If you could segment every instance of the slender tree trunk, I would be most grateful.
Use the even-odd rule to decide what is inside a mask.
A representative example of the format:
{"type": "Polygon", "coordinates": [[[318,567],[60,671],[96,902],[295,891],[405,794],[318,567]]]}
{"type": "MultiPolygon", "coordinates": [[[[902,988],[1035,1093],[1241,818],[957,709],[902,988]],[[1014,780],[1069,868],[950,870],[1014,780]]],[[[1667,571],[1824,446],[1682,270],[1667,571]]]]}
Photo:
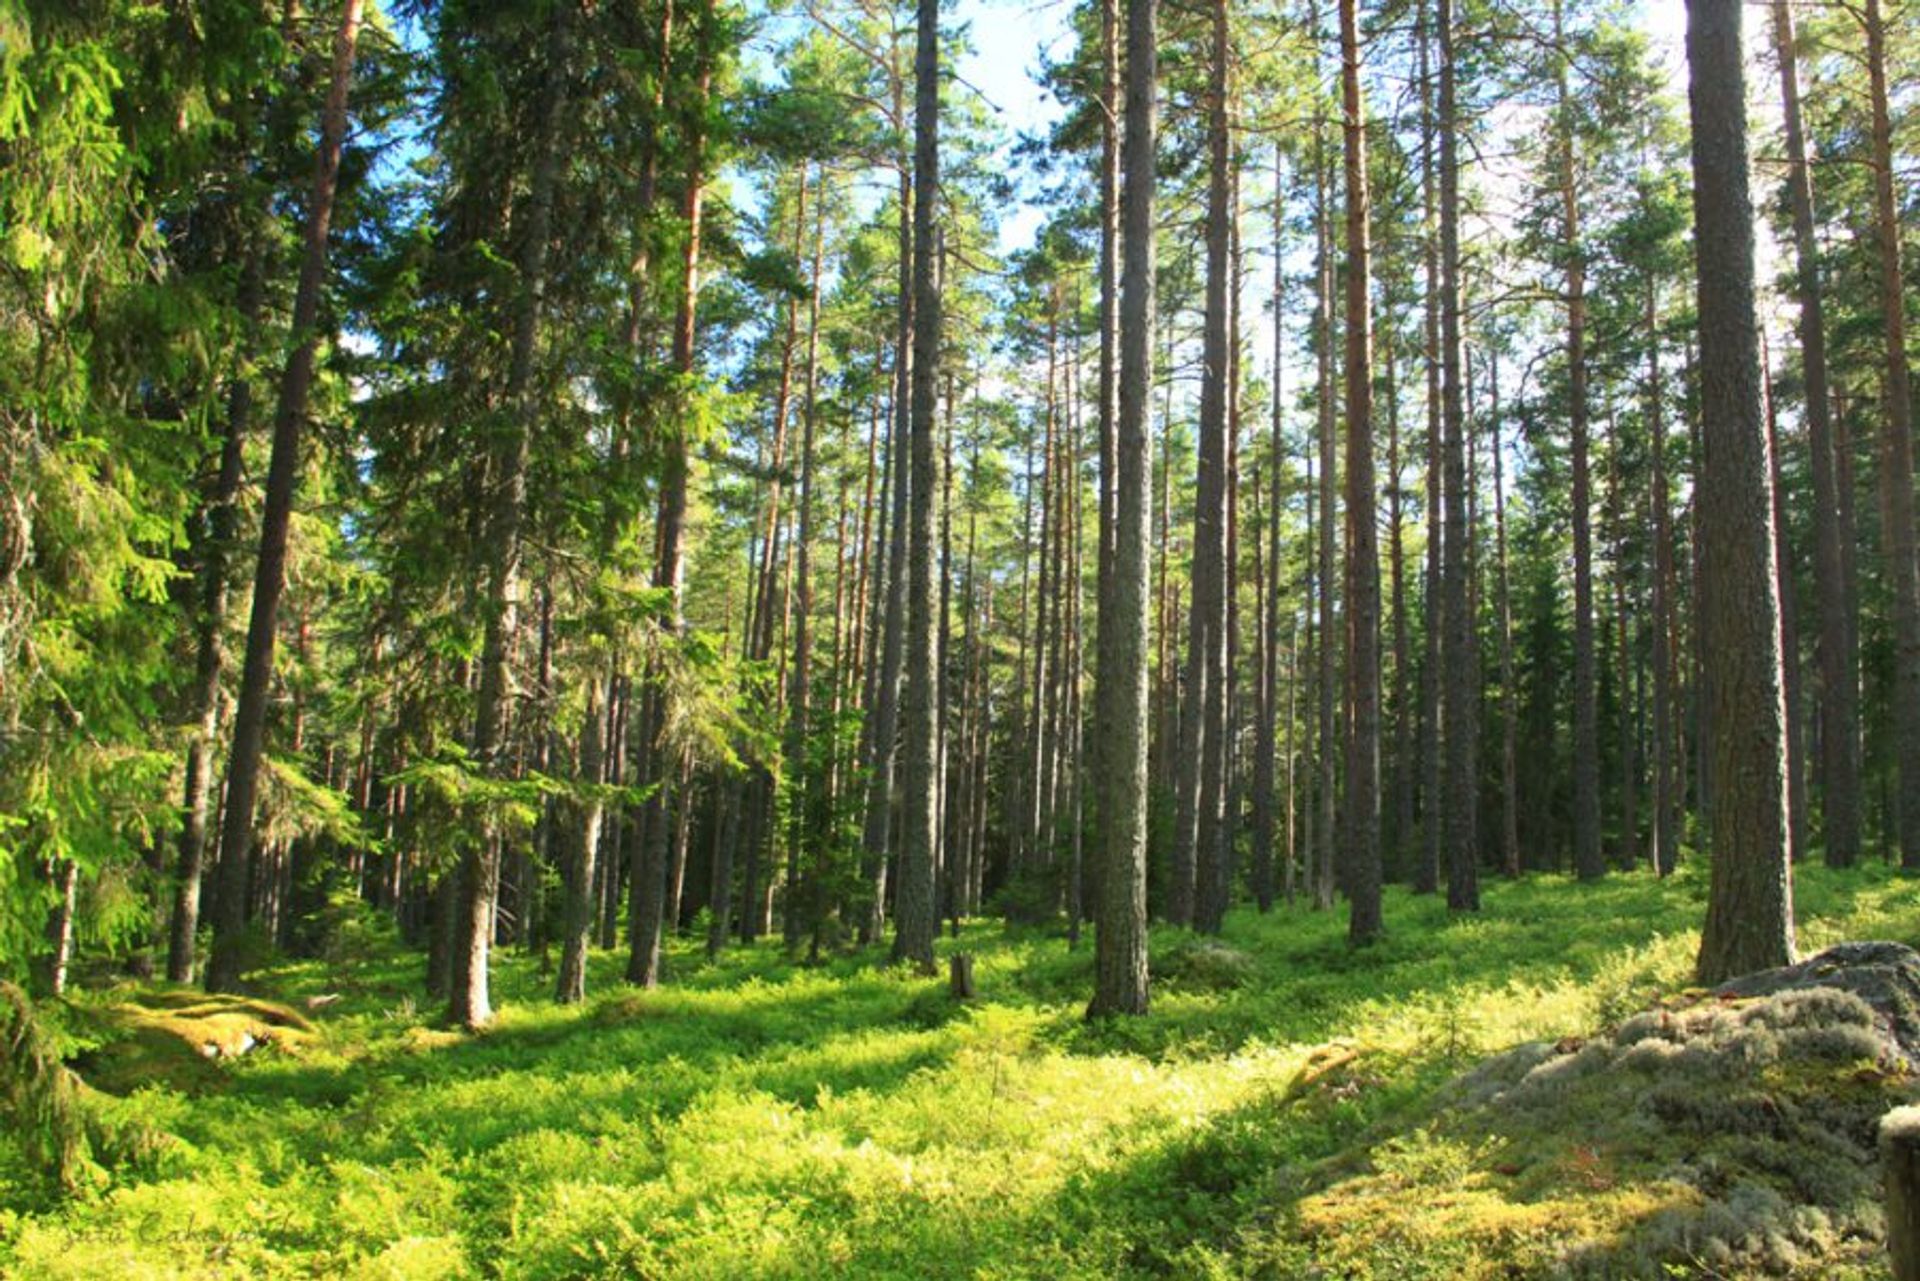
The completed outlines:
{"type": "Polygon", "coordinates": [[[1651,444],[1650,511],[1654,556],[1653,580],[1652,697],[1653,840],[1652,863],[1657,875],[1665,876],[1677,867],[1684,787],[1680,774],[1681,757],[1676,743],[1678,690],[1675,624],[1673,538],[1670,494],[1666,468],[1666,431],[1655,282],[1650,274],[1645,283],[1644,325],[1649,336],[1647,380],[1648,431],[1651,444]]]}
{"type": "Polygon", "coordinates": [[[1099,673],[1102,684],[1112,682],[1111,697],[1101,702],[1108,715],[1098,734],[1105,747],[1095,957],[1095,985],[1088,1016],[1146,1013],[1148,1001],[1146,906],[1148,529],[1152,511],[1150,435],[1154,322],[1154,205],[1157,68],[1157,0],[1128,0],[1123,195],[1122,292],[1119,328],[1119,395],[1115,450],[1113,591],[1100,610],[1101,652],[1112,664],[1099,673]]]}
{"type": "MultiPolygon", "coordinates": [[[[910,419],[913,282],[913,202],[911,158],[902,154],[899,173],[898,274],[899,297],[903,300],[897,322],[889,466],[891,470],[890,524],[885,561],[886,595],[881,656],[871,708],[874,729],[870,742],[868,789],[863,831],[863,874],[873,899],[859,935],[863,944],[879,939],[885,921],[902,673],[905,654],[908,528],[909,524],[911,424],[910,419]]],[[[905,133],[904,76],[896,69],[891,77],[893,116],[905,133]]]]}
{"type": "Polygon", "coordinates": [[[1444,519],[1445,471],[1441,338],[1441,300],[1444,289],[1440,259],[1435,114],[1428,2],[1420,0],[1417,15],[1421,117],[1422,235],[1426,294],[1424,306],[1427,433],[1425,462],[1427,547],[1424,570],[1424,599],[1427,613],[1421,681],[1420,804],[1422,845],[1413,880],[1415,893],[1434,893],[1439,888],[1445,841],[1443,805],[1444,760],[1442,751],[1445,617],[1448,597],[1444,578],[1448,529],[1444,519]]]}
{"type": "Polygon", "coordinates": [[[826,198],[822,171],[813,248],[805,370],[797,534],[795,541],[795,595],[785,752],[789,783],[789,846],[798,860],[812,843],[815,857],[811,886],[790,885],[789,916],[803,916],[811,939],[811,954],[818,959],[827,911],[825,858],[830,847],[825,833],[816,830],[814,817],[819,803],[808,754],[812,659],[812,598],[811,551],[819,354],[820,287],[823,267],[826,198]]]}
{"type": "Polygon", "coordinates": [[[1347,240],[1346,310],[1347,498],[1346,622],[1348,723],[1345,842],[1347,859],[1344,881],[1350,900],[1349,940],[1357,945],[1370,942],[1382,933],[1379,833],[1379,634],[1379,574],[1373,461],[1370,278],[1370,207],[1365,126],[1361,93],[1357,0],[1340,0],[1347,240]]]}
{"type": "MultiPolygon", "coordinates": [[[[1501,861],[1504,875],[1517,879],[1523,868],[1518,828],[1517,739],[1519,704],[1514,658],[1511,587],[1506,526],[1504,471],[1504,451],[1499,413],[1493,414],[1491,450],[1493,461],[1500,648],[1502,735],[1501,787],[1502,799],[1501,861]]],[[[1497,396],[1498,382],[1497,363],[1494,368],[1494,383],[1497,396]]]]}
{"type": "Polygon", "coordinates": [[[1816,589],[1819,609],[1818,667],[1821,709],[1819,774],[1822,794],[1822,836],[1826,862],[1833,867],[1850,867],[1858,858],[1861,839],[1861,758],[1858,697],[1858,662],[1853,641],[1853,619],[1846,587],[1853,550],[1842,534],[1826,348],[1826,332],[1819,251],[1806,134],[1802,117],[1792,12],[1789,0],[1773,0],[1773,24],[1780,79],[1788,163],[1787,186],[1792,219],[1807,437],[1811,460],[1816,589]]]}
{"type": "Polygon", "coordinates": [[[288,540],[297,479],[300,445],[317,354],[320,295],[325,282],[329,230],[347,121],[347,103],[363,0],[346,0],[334,43],[316,167],[307,212],[303,257],[292,311],[291,346],[282,375],[274,423],[249,628],[229,758],[213,948],[205,980],[209,991],[236,991],[247,956],[247,896],[254,817],[275,648],[278,607],[285,584],[288,540]]]}
{"type": "Polygon", "coordinates": [[[1712,655],[1714,795],[1712,876],[1697,973],[1706,984],[1794,960],[1794,946],[1778,601],[1754,293],[1754,228],[1749,186],[1741,0],[1689,0],[1687,41],[1691,105],[1704,454],[1699,491],[1700,532],[1709,572],[1703,574],[1699,617],[1705,651],[1712,655]]]}
{"type": "Polygon", "coordinates": [[[1566,258],[1567,354],[1569,389],[1568,415],[1572,480],[1572,509],[1574,544],[1574,786],[1573,825],[1575,870],[1582,880],[1598,879],[1606,872],[1600,839],[1597,665],[1593,596],[1588,381],[1586,346],[1586,275],[1577,181],[1578,161],[1568,69],[1571,58],[1564,29],[1562,0],[1553,0],[1562,226],[1566,258]]]}
{"type": "Polygon", "coordinates": [[[1478,911],[1479,654],[1471,587],[1471,534],[1465,454],[1467,429],[1462,401],[1463,367],[1460,325],[1459,171],[1453,0],[1437,0],[1439,55],[1439,144],[1443,434],[1445,523],[1443,576],[1444,732],[1446,771],[1443,806],[1448,906],[1453,911],[1478,911]]]}
{"type": "MultiPolygon", "coordinates": [[[[1100,0],[1101,59],[1101,148],[1099,178],[1100,223],[1098,325],[1099,329],[1098,376],[1099,487],[1097,509],[1096,602],[1102,614],[1113,597],[1117,524],[1115,511],[1118,411],[1118,336],[1120,229],[1120,103],[1119,0],[1100,0]]],[[[1095,636],[1094,732],[1088,766],[1094,779],[1104,778],[1106,745],[1098,727],[1112,722],[1115,712],[1101,708],[1116,686],[1103,678],[1113,661],[1107,650],[1108,632],[1102,625],[1095,636]]],[[[1096,795],[1095,811],[1098,822],[1106,822],[1096,795]]]]}
{"type": "MultiPolygon", "coordinates": [[[[670,779],[677,764],[662,737],[668,721],[667,692],[662,672],[650,672],[642,700],[640,734],[636,747],[636,780],[651,787],[630,857],[628,982],[646,988],[657,986],[660,976],[660,950],[666,903],[671,834],[667,808],[670,779]]],[[[686,229],[681,258],[682,277],[669,357],[674,371],[689,378],[696,372],[695,340],[706,172],[705,112],[711,85],[715,17],[711,0],[703,0],[694,17],[694,89],[689,97],[684,144],[687,165],[682,200],[682,217],[686,229]]],[[[664,624],[669,642],[677,641],[684,627],[682,611],[690,458],[684,439],[675,434],[662,459],[655,541],[654,587],[664,593],[668,602],[664,624]]]]}
{"type": "MultiPolygon", "coordinates": [[[[204,538],[200,551],[195,673],[191,696],[194,722],[185,764],[185,788],[177,881],[170,924],[167,981],[186,984],[192,981],[209,826],[215,811],[213,754],[220,723],[220,689],[224,660],[222,642],[229,600],[228,574],[245,441],[250,432],[253,412],[253,383],[243,372],[232,381],[218,471],[204,506],[204,538]]],[[[250,232],[243,272],[240,312],[247,333],[258,325],[264,289],[264,262],[257,232],[250,232]]]]}
{"type": "MultiPolygon", "coordinates": [[[[1315,145],[1319,291],[1319,375],[1318,420],[1319,441],[1318,636],[1318,819],[1311,881],[1315,906],[1324,909],[1333,905],[1338,773],[1336,761],[1336,696],[1338,678],[1335,606],[1336,411],[1333,344],[1335,336],[1335,277],[1331,223],[1330,163],[1326,156],[1324,113],[1316,113],[1315,145]]],[[[1319,7],[1316,0],[1310,11],[1316,51],[1319,46],[1319,7]]]]}
{"type": "Polygon", "coordinates": [[[1285,323],[1285,234],[1282,143],[1274,143],[1274,267],[1273,290],[1274,344],[1272,359],[1271,416],[1268,458],[1270,489],[1264,532],[1266,541],[1261,626],[1257,740],[1255,748],[1254,777],[1253,879],[1256,901],[1262,914],[1271,910],[1274,898],[1275,793],[1278,741],[1278,657],[1280,641],[1281,555],[1281,522],[1285,449],[1282,375],[1284,367],[1285,323]]]}
{"type": "MultiPolygon", "coordinates": [[[[1920,798],[1920,562],[1916,549],[1911,377],[1906,344],[1905,292],[1899,211],[1894,184],[1885,30],[1880,0],[1865,0],[1864,11],[1871,101],[1875,220],[1879,253],[1879,280],[1885,352],[1885,423],[1882,440],[1887,510],[1885,553],[1894,599],[1894,638],[1893,727],[1901,798],[1920,798]]],[[[1903,869],[1920,869],[1920,801],[1907,799],[1897,807],[1899,847],[1903,869]]]]}
{"type": "Polygon", "coordinates": [[[1229,38],[1226,0],[1211,3],[1211,78],[1207,101],[1209,164],[1206,247],[1206,293],[1188,648],[1187,715],[1182,719],[1181,808],[1193,807],[1194,821],[1177,832],[1169,915],[1175,924],[1206,926],[1207,863],[1220,833],[1220,782],[1225,719],[1225,667],[1228,579],[1227,545],[1228,367],[1228,313],[1230,304],[1231,154],[1227,115],[1229,38]]]}
{"type": "Polygon", "coordinates": [[[939,0],[919,0],[916,64],[911,409],[910,537],[907,612],[909,657],[903,711],[903,817],[894,956],[929,974],[934,968],[933,942],[938,928],[936,901],[938,712],[935,677],[940,660],[936,630],[935,553],[938,525],[937,426],[942,299],[937,271],[939,216],[939,0]]]}
{"type": "Polygon", "coordinates": [[[1806,810],[1804,717],[1802,713],[1796,597],[1789,529],[1781,483],[1780,442],[1772,392],[1767,346],[1763,333],[1761,345],[1763,408],[1769,463],[1770,516],[1773,531],[1781,625],[1782,690],[1785,707],[1785,742],[1790,855],[1796,860],[1805,856],[1806,810]]]}
{"type": "MultiPolygon", "coordinates": [[[[488,586],[472,755],[480,770],[491,777],[505,777],[509,768],[506,753],[511,718],[509,664],[520,601],[527,474],[539,405],[534,388],[533,365],[545,294],[554,191],[558,176],[561,117],[567,100],[573,4],[564,2],[554,5],[548,37],[548,61],[538,135],[533,149],[519,294],[516,304],[506,396],[514,424],[500,445],[498,489],[493,497],[488,532],[488,586]]],[[[501,835],[496,829],[474,843],[462,866],[461,883],[464,896],[455,962],[451,1015],[468,1028],[482,1027],[492,1019],[489,966],[500,879],[501,835]]]]}

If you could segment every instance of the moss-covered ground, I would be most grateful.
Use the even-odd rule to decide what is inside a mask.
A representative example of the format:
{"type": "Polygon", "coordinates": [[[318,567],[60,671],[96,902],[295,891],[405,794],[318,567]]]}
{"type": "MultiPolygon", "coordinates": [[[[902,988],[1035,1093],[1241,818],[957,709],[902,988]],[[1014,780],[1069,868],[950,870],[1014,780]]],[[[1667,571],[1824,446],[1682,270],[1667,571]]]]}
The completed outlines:
{"type": "MultiPolygon", "coordinates": [[[[1691,871],[1664,883],[1636,874],[1585,886],[1552,876],[1489,886],[1480,916],[1450,920],[1442,902],[1390,892],[1386,941],[1350,951],[1341,913],[1236,911],[1218,947],[1156,931],[1154,1012],[1145,1019],[1087,1026],[1090,953],[1053,934],[978,922],[941,946],[974,954],[980,999],[957,1005],[940,981],[881,967],[877,951],[806,968],[766,944],[707,964],[690,942],[674,946],[669,986],[642,994],[618,985],[619,957],[596,956],[589,1004],[556,1008],[535,958],[508,953],[496,965],[500,1019],[478,1037],[445,1030],[419,991],[418,958],[389,947],[264,972],[257,987],[313,1024],[236,1057],[203,1054],[202,1071],[100,1071],[100,1109],[149,1134],[78,1194],[54,1202],[0,1158],[0,1274],[23,1277],[842,1277],[961,1278],[1187,1276],[1877,1275],[1870,1177],[1843,1151],[1799,1151],[1797,1135],[1856,1125],[1914,1094],[1909,1076],[1824,1037],[1819,1052],[1693,1074],[1642,1049],[1627,1070],[1583,1073],[1514,1102],[1456,1078],[1519,1043],[1603,1036],[1640,1010],[1684,999],[1705,882],[1691,871]],[[1780,1239],[1742,1250],[1743,1206],[1780,1239]],[[1643,1096],[1664,1087],[1678,1100],[1649,1114],[1643,1096]]],[[[1805,868],[1797,882],[1803,951],[1862,936],[1920,943],[1920,884],[1873,867],[1844,874],[1805,868]]],[[[87,1064],[125,1065],[114,1044],[187,1011],[147,987],[86,993],[65,1016],[87,1064]]]]}

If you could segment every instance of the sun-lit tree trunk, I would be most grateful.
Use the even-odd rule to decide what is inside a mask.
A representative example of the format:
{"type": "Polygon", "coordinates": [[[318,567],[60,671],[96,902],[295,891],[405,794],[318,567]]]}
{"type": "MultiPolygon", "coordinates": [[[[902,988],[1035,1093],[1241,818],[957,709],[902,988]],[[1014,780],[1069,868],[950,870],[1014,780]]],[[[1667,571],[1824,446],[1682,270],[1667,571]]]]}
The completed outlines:
{"type": "Polygon", "coordinates": [[[1346,856],[1344,882],[1350,901],[1349,940],[1362,945],[1382,933],[1379,833],[1379,574],[1373,462],[1370,278],[1371,229],[1367,147],[1361,88],[1357,0],[1340,0],[1347,252],[1346,282],[1347,544],[1345,597],[1348,721],[1344,842],[1346,856]]]}
{"type": "MultiPolygon", "coordinates": [[[[636,752],[636,780],[653,788],[645,804],[630,864],[627,982],[650,989],[658,984],[672,832],[668,819],[669,782],[679,763],[663,737],[668,721],[667,693],[662,673],[655,671],[646,680],[636,752]]],[[[703,0],[693,16],[693,90],[685,107],[685,172],[681,212],[685,230],[681,256],[681,279],[669,360],[674,371],[690,379],[697,369],[695,341],[706,174],[706,110],[711,87],[715,17],[711,0],[703,0]]],[[[653,585],[668,601],[663,625],[670,640],[677,640],[684,627],[683,600],[691,458],[684,439],[676,435],[663,451],[656,523],[653,585]]]]}
{"type": "Polygon", "coordinates": [[[1786,180],[1793,227],[1798,335],[1801,347],[1807,441],[1811,463],[1816,592],[1819,612],[1818,666],[1820,689],[1819,763],[1824,857],[1829,866],[1848,867],[1858,859],[1861,840],[1861,757],[1858,694],[1858,663],[1853,636],[1853,618],[1846,589],[1853,550],[1842,536],[1826,343],[1826,325],[1807,138],[1802,116],[1792,8],[1788,0],[1773,0],[1773,35],[1779,69],[1788,170],[1786,180]]]}
{"type": "Polygon", "coordinates": [[[1209,169],[1206,225],[1206,288],[1189,621],[1185,715],[1182,720],[1180,802],[1183,820],[1177,831],[1168,917],[1177,925],[1205,925],[1206,864],[1219,837],[1224,733],[1228,596],[1228,363],[1232,159],[1227,114],[1229,40],[1227,0],[1213,0],[1209,7],[1211,76],[1206,102],[1209,169]],[[1194,819],[1190,825],[1183,819],[1190,806],[1194,819]]]}
{"type": "Polygon", "coordinates": [[[1916,554],[1911,375],[1906,344],[1906,309],[1899,206],[1894,184],[1885,27],[1880,0],[1865,0],[1862,18],[1865,29],[1872,115],[1871,142],[1881,312],[1885,358],[1885,400],[1881,466],[1885,475],[1887,576],[1893,591],[1894,668],[1892,718],[1899,776],[1898,842],[1904,869],[1920,868],[1920,738],[1920,558],[1916,554]]]}
{"type": "Polygon", "coordinates": [[[1100,701],[1107,717],[1098,734],[1104,744],[1095,957],[1095,984],[1088,1016],[1146,1013],[1148,1000],[1146,870],[1147,804],[1147,716],[1148,528],[1152,510],[1150,435],[1154,323],[1154,206],[1157,69],[1157,0],[1127,0],[1126,106],[1124,120],[1122,214],[1122,291],[1119,324],[1119,399],[1114,461],[1114,568],[1111,596],[1100,609],[1101,652],[1112,664],[1098,674],[1102,683],[1112,682],[1111,697],[1100,701]]]}
{"type": "Polygon", "coordinates": [[[1573,838],[1575,870],[1581,879],[1596,879],[1605,873],[1600,834],[1597,660],[1593,599],[1586,275],[1577,178],[1579,160],[1568,66],[1572,58],[1565,29],[1562,0],[1554,0],[1553,17],[1557,121],[1558,181],[1565,266],[1566,350],[1568,386],[1568,416],[1574,556],[1573,838]]]}
{"type": "Polygon", "coordinates": [[[1271,382],[1271,412],[1268,460],[1270,494],[1265,515],[1265,543],[1260,630],[1260,665],[1254,769],[1253,888],[1260,912],[1270,911],[1275,896],[1275,800],[1278,742],[1278,686],[1282,576],[1280,535],[1285,451],[1283,382],[1285,334],[1285,218],[1283,144],[1276,141],[1274,151],[1274,265],[1272,302],[1274,325],[1271,382]]]}
{"type": "MultiPolygon", "coordinates": [[[[1335,340],[1335,275],[1331,223],[1332,183],[1325,139],[1325,112],[1317,112],[1315,126],[1317,265],[1319,280],[1318,353],[1318,445],[1319,449],[1318,612],[1317,728],[1318,806],[1311,883],[1315,907],[1331,908],[1335,889],[1333,871],[1336,856],[1338,787],[1336,711],[1339,651],[1335,607],[1336,412],[1333,344],[1335,340]]],[[[1309,9],[1316,50],[1321,39],[1318,2],[1309,9]]]]}
{"type": "MultiPolygon", "coordinates": [[[[1100,0],[1100,39],[1101,43],[1099,200],[1100,232],[1097,267],[1099,284],[1097,323],[1099,332],[1097,384],[1098,480],[1095,601],[1101,613],[1112,598],[1116,551],[1115,489],[1118,412],[1118,320],[1120,277],[1120,140],[1121,70],[1119,45],[1120,15],[1119,0],[1100,0]]],[[[1096,631],[1093,728],[1087,767],[1095,780],[1103,776],[1106,746],[1097,728],[1111,721],[1112,714],[1101,707],[1115,686],[1099,677],[1111,664],[1104,627],[1096,631]]],[[[1095,815],[1100,816],[1096,797],[1095,815]]]]}
{"type": "Polygon", "coordinates": [[[347,104],[363,0],[346,0],[335,36],[317,160],[307,211],[302,260],[291,317],[291,344],[281,378],[273,428],[249,627],[229,756],[212,952],[205,979],[209,991],[236,991],[247,956],[247,901],[254,819],[275,650],[278,607],[285,586],[289,532],[299,469],[299,454],[319,342],[319,308],[326,275],[328,238],[347,122],[347,104]]]}
{"type": "Polygon", "coordinates": [[[938,526],[937,425],[941,328],[941,293],[937,268],[940,176],[939,137],[939,0],[918,0],[917,25],[912,285],[913,298],[911,391],[909,560],[907,606],[908,652],[903,710],[902,834],[893,957],[930,973],[934,966],[933,942],[938,926],[936,901],[938,714],[935,677],[940,663],[934,557],[938,526]]]}
{"type": "Polygon", "coordinates": [[[1711,679],[1713,776],[1712,873],[1697,972],[1703,984],[1794,960],[1794,947],[1779,619],[1755,302],[1753,216],[1748,177],[1748,134],[1742,40],[1742,0],[1689,0],[1687,39],[1691,107],[1704,455],[1698,500],[1700,535],[1709,571],[1703,575],[1699,616],[1703,647],[1712,657],[1711,679]]]}
{"type": "Polygon", "coordinates": [[[1471,589],[1470,525],[1465,457],[1467,428],[1462,400],[1464,374],[1461,344],[1460,215],[1454,0],[1437,0],[1439,59],[1439,218],[1441,269],[1441,350],[1444,476],[1443,647],[1443,735],[1446,771],[1442,803],[1448,904],[1452,911],[1478,911],[1479,656],[1471,589]]]}
{"type": "MultiPolygon", "coordinates": [[[[873,696],[869,701],[872,730],[869,740],[867,795],[862,833],[862,873],[872,899],[858,935],[863,943],[880,938],[886,917],[900,715],[901,681],[905,652],[911,429],[910,421],[913,283],[913,192],[912,157],[903,152],[898,158],[897,217],[898,290],[901,303],[897,315],[888,460],[890,469],[889,530],[885,538],[882,632],[873,696]]],[[[889,79],[892,118],[905,137],[905,76],[898,65],[900,42],[897,37],[892,48],[889,79]]]]}
{"type": "Polygon", "coordinates": [[[1425,283],[1424,318],[1424,363],[1426,379],[1425,504],[1427,542],[1423,589],[1427,616],[1421,669],[1420,762],[1421,847],[1414,866],[1413,887],[1417,893],[1434,893],[1439,888],[1445,841],[1442,802],[1444,775],[1442,740],[1446,590],[1444,580],[1447,528],[1444,518],[1445,459],[1442,410],[1441,299],[1443,290],[1438,229],[1437,149],[1429,8],[1427,0],[1421,0],[1416,11],[1421,130],[1422,252],[1425,283]]]}
{"type": "Polygon", "coordinates": [[[819,782],[808,763],[812,682],[812,552],[816,417],[818,409],[820,294],[824,263],[826,199],[824,170],[820,174],[810,272],[810,288],[802,413],[802,431],[794,575],[794,599],[788,693],[788,718],[784,748],[789,786],[789,847],[797,861],[812,854],[810,885],[789,884],[790,916],[803,917],[810,936],[811,956],[819,956],[827,911],[825,859],[831,847],[825,833],[817,830],[822,804],[819,782]]]}

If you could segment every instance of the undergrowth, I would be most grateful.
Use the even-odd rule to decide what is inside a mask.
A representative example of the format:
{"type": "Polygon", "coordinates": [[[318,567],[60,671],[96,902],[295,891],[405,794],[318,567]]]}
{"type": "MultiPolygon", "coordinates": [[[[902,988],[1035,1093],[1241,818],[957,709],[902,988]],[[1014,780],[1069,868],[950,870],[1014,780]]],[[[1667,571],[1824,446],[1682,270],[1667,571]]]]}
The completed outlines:
{"type": "MultiPolygon", "coordinates": [[[[618,985],[619,957],[595,956],[587,1005],[556,1008],[533,958],[500,957],[498,1023],[478,1037],[446,1030],[418,989],[418,958],[381,946],[352,960],[288,965],[261,975],[261,990],[291,1004],[329,996],[310,1033],[219,1064],[211,1077],[154,1080],[116,1101],[169,1141],[56,1206],[36,1197],[13,1166],[0,1162],[0,1270],[19,1277],[891,1277],[1332,1276],[1523,1275],[1550,1254],[1524,1245],[1545,1214],[1597,1249],[1666,1206],[1664,1190],[1586,1168],[1573,1141],[1502,1192],[1508,1136],[1457,1122],[1441,1087],[1490,1053],[1603,1031],[1686,987],[1705,881],[1690,871],[1664,883],[1634,874],[1584,886],[1556,877],[1489,886],[1480,916],[1454,920],[1438,900],[1389,892],[1387,939],[1361,952],[1346,947],[1342,913],[1235,911],[1218,945],[1156,931],[1154,953],[1165,960],[1148,1018],[1086,1024],[1091,952],[1043,929],[976,922],[941,947],[973,953],[979,1001],[956,1004],[939,981],[884,967],[876,950],[806,968],[766,944],[706,962],[693,939],[672,946],[669,985],[648,993],[618,985]],[[1442,1191],[1476,1189],[1484,1215],[1515,1226],[1505,1272],[1499,1232],[1433,1211],[1442,1191]],[[1405,1215],[1407,1232],[1340,1231],[1341,1215],[1405,1215]]],[[[1841,874],[1808,867],[1796,885],[1805,951],[1851,936],[1916,941],[1920,886],[1874,867],[1841,874]]],[[[82,994],[69,1013],[76,1026],[145,992],[122,989],[82,994]]]]}

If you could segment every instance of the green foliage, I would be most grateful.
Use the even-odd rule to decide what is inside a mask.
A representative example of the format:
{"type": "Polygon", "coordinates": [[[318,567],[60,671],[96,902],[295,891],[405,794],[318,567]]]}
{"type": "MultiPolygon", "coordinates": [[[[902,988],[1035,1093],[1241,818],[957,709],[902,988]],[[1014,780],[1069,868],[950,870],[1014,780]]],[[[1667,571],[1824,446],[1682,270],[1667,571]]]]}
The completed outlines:
{"type": "Polygon", "coordinates": [[[15,1156],[25,1159],[28,1176],[42,1178],[64,1191],[76,1191],[90,1165],[86,1131],[76,1078],[63,1063],[56,1040],[22,989],[0,980],[0,1116],[15,1156]]]}

